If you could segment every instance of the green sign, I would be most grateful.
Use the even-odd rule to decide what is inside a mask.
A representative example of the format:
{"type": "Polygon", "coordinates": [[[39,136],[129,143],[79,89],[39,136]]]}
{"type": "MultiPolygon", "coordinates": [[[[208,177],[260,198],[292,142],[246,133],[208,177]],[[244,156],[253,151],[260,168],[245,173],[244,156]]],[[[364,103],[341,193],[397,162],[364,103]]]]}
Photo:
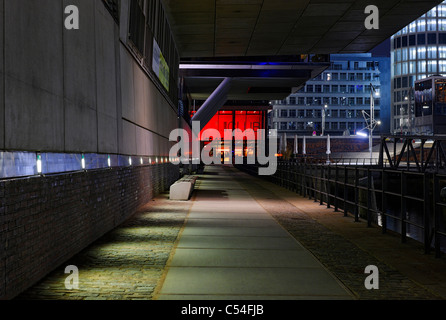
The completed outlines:
{"type": "Polygon", "coordinates": [[[154,38],[153,49],[152,69],[159,79],[160,81],[167,91],[169,91],[169,76],[170,70],[168,65],[155,39],[154,38]]]}

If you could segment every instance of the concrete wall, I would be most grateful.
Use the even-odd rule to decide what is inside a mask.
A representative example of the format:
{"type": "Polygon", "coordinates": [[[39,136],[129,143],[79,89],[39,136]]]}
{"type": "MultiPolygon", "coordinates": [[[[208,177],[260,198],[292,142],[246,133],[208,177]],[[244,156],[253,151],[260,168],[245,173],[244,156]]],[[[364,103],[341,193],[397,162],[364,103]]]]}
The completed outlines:
{"type": "Polygon", "coordinates": [[[63,28],[62,3],[49,0],[35,1],[19,0],[15,1],[4,1],[4,54],[5,90],[4,94],[5,106],[5,149],[34,150],[38,149],[51,150],[64,150],[64,75],[63,70],[64,64],[62,28],[63,28]]]}
{"type": "MultiPolygon", "coordinates": [[[[170,148],[168,137],[171,130],[177,127],[176,102],[170,102],[126,47],[127,19],[123,18],[119,27],[115,22],[101,1],[81,0],[67,0],[55,2],[51,0],[32,1],[26,0],[7,1],[1,0],[0,5],[2,12],[0,22],[5,29],[5,40],[0,34],[0,45],[6,49],[3,66],[3,50],[0,50],[0,94],[1,100],[0,111],[0,148],[10,150],[61,152],[117,153],[133,155],[167,155],[170,148]],[[64,28],[64,7],[71,4],[78,6],[80,13],[80,30],[68,30],[64,28]],[[5,92],[3,93],[3,80],[5,80],[5,92]]],[[[122,17],[128,14],[127,7],[130,1],[122,1],[122,17]]]]}
{"type": "Polygon", "coordinates": [[[123,130],[121,147],[119,153],[127,154],[148,155],[163,155],[167,156],[170,148],[169,137],[170,131],[178,127],[178,123],[176,111],[166,100],[134,59],[131,54],[125,47],[121,47],[120,51],[122,96],[121,97],[123,130]]]}

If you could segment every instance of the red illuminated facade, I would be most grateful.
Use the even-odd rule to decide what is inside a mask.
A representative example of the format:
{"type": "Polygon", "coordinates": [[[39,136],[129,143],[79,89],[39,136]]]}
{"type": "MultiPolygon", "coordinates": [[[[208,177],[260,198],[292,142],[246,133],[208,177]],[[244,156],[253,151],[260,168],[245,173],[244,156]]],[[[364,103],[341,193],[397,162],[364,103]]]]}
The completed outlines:
{"type": "MultiPolygon", "coordinates": [[[[251,106],[250,110],[243,110],[237,109],[229,110],[227,109],[219,111],[208,123],[202,130],[202,132],[208,129],[215,129],[219,131],[221,137],[224,137],[224,130],[231,130],[240,129],[242,132],[248,129],[252,129],[256,134],[257,138],[257,130],[262,129],[266,129],[267,123],[267,110],[266,108],[254,110],[253,111],[251,106]]],[[[195,112],[191,112],[191,116],[193,116],[195,112]]]]}

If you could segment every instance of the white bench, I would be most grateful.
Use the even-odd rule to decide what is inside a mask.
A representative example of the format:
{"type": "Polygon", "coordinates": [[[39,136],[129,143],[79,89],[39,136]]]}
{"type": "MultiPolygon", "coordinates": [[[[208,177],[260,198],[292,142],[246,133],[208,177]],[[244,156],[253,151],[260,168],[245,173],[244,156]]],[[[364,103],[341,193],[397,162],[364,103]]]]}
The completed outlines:
{"type": "Polygon", "coordinates": [[[193,176],[184,176],[184,177],[180,179],[170,186],[170,194],[169,198],[172,200],[183,200],[188,201],[194,189],[195,183],[196,183],[197,177],[193,176]]]}

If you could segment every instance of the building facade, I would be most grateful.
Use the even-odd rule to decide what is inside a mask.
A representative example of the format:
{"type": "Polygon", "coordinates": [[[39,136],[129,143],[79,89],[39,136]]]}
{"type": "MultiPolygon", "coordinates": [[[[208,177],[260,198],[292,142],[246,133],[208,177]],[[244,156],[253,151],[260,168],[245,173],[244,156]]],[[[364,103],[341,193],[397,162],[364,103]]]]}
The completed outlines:
{"type": "Polygon", "coordinates": [[[291,95],[283,101],[272,101],[273,109],[270,115],[270,127],[278,130],[279,133],[286,133],[292,135],[321,135],[323,130],[325,134],[336,135],[353,135],[367,127],[363,112],[370,114],[371,99],[373,91],[375,119],[381,121],[382,125],[375,130],[388,131],[390,119],[390,59],[383,57],[374,57],[369,53],[363,54],[334,54],[330,56],[331,67],[315,78],[307,82],[305,86],[296,93],[291,95]]]}
{"type": "Polygon", "coordinates": [[[174,142],[169,141],[169,133],[178,126],[178,83],[179,55],[162,1],[120,0],[77,0],[76,4],[81,14],[81,26],[79,30],[69,30],[64,27],[63,13],[65,8],[63,1],[0,1],[0,25],[3,31],[0,37],[0,183],[0,238],[3,245],[0,251],[0,299],[11,299],[135,213],[137,209],[161,192],[165,191],[180,176],[180,167],[168,161],[169,151],[174,142]]]}
{"type": "Polygon", "coordinates": [[[391,132],[394,134],[416,134],[420,133],[415,127],[414,116],[415,118],[414,101],[414,87],[415,81],[436,75],[446,75],[446,1],[445,1],[402,29],[391,38],[391,57],[392,109],[391,132]]]}

